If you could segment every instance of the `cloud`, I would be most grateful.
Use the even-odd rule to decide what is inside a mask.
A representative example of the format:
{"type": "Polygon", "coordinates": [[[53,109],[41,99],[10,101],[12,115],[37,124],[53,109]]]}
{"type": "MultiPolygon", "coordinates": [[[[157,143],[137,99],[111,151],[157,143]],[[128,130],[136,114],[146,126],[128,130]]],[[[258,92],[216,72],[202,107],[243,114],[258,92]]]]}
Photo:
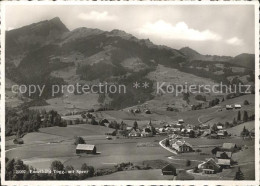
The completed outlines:
{"type": "Polygon", "coordinates": [[[227,40],[226,39],[226,43],[233,45],[238,45],[238,46],[243,44],[243,40],[236,37],[232,37],[234,38],[231,38],[227,40]]]}
{"type": "Polygon", "coordinates": [[[13,27],[7,27],[7,31],[13,30],[15,28],[13,27]]]}
{"type": "Polygon", "coordinates": [[[91,13],[80,13],[78,16],[78,18],[85,20],[96,21],[113,21],[117,19],[117,17],[113,15],[108,15],[110,14],[106,11],[102,12],[94,11],[89,12],[91,13]]]}
{"type": "Polygon", "coordinates": [[[175,25],[173,25],[162,20],[160,20],[154,23],[147,23],[137,30],[140,34],[149,35],[153,35],[158,36],[165,39],[189,40],[199,41],[214,40],[216,41],[221,39],[221,36],[209,30],[207,30],[201,31],[190,28],[188,26],[185,22],[179,22],[175,25]]]}

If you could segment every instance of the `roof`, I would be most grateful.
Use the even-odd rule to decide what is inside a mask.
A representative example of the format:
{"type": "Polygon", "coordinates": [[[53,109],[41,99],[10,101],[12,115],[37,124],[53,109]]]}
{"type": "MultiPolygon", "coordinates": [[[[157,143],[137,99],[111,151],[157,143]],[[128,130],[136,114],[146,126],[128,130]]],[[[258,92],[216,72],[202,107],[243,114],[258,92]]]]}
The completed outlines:
{"type": "Polygon", "coordinates": [[[232,156],[232,152],[225,152],[217,151],[216,156],[218,158],[222,157],[221,156],[221,154],[225,153],[228,157],[229,158],[233,157],[232,156]]]}
{"type": "Polygon", "coordinates": [[[220,165],[230,165],[231,161],[230,159],[218,159],[217,164],[220,165]]]}
{"type": "Polygon", "coordinates": [[[225,149],[231,149],[236,147],[236,144],[234,143],[223,143],[223,146],[221,146],[225,149]]]}
{"type": "Polygon", "coordinates": [[[176,169],[174,165],[172,164],[168,164],[162,168],[162,171],[167,170],[167,171],[171,170],[172,171],[176,171],[176,169]]]}
{"type": "Polygon", "coordinates": [[[223,129],[223,126],[219,125],[218,124],[217,129],[223,129]]]}
{"type": "Polygon", "coordinates": [[[76,150],[93,150],[95,146],[96,145],[86,144],[78,144],[76,148],[76,150]]]}
{"type": "Polygon", "coordinates": [[[185,145],[191,147],[192,149],[192,145],[184,141],[184,142],[177,140],[179,141],[177,141],[174,143],[178,146],[182,146],[185,145]]]}
{"type": "Polygon", "coordinates": [[[204,163],[210,163],[214,165],[219,168],[221,167],[215,162],[213,158],[211,158],[204,163]]]}
{"type": "Polygon", "coordinates": [[[126,127],[126,130],[132,130],[133,127],[126,127]]]}
{"type": "Polygon", "coordinates": [[[237,107],[241,107],[241,105],[240,104],[236,104],[233,106],[237,107]]]}

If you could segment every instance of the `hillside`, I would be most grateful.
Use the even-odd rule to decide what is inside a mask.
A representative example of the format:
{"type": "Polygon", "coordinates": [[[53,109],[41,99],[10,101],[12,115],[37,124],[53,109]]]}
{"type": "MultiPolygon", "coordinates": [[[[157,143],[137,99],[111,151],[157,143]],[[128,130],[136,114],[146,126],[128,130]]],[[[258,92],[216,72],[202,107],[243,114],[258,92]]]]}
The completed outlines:
{"type": "MultiPolygon", "coordinates": [[[[165,46],[155,45],[148,39],[139,39],[132,35],[124,31],[116,29],[109,31],[104,31],[94,28],[78,28],[70,32],[58,17],[53,19],[36,23],[6,32],[6,77],[15,83],[29,85],[33,85],[46,86],[40,98],[38,91],[29,97],[35,99],[46,99],[50,108],[65,108],[61,105],[67,98],[68,107],[83,109],[87,108],[107,106],[117,109],[129,107],[155,99],[155,81],[171,81],[172,84],[184,84],[186,80],[189,84],[208,83],[212,84],[222,82],[228,84],[238,77],[243,80],[244,84],[250,83],[253,84],[254,71],[248,70],[248,65],[253,65],[252,56],[243,54],[234,58],[223,56],[214,56],[202,55],[188,47],[178,50],[165,46]],[[86,96],[80,96],[75,93],[69,95],[65,92],[58,93],[53,97],[51,94],[51,89],[53,85],[64,85],[68,84],[75,85],[76,83],[87,84],[99,83],[104,81],[110,83],[123,84],[127,87],[127,94],[112,94],[91,96],[93,105],[85,104],[86,96]],[[149,88],[136,90],[133,86],[135,81],[142,82],[147,82],[150,84],[149,88]],[[251,59],[243,66],[242,61],[247,58],[251,59]],[[232,59],[232,63],[226,61],[232,59]],[[82,100],[78,103],[77,99],[82,100]]],[[[180,105],[186,105],[181,98],[180,105]]],[[[22,96],[28,97],[28,93],[22,96]]]]}
{"type": "Polygon", "coordinates": [[[203,55],[192,49],[188,47],[184,47],[180,49],[180,53],[181,51],[190,61],[194,60],[211,61],[216,61],[223,62],[228,61],[232,59],[233,58],[229,56],[225,56],[209,55],[203,55]]]}

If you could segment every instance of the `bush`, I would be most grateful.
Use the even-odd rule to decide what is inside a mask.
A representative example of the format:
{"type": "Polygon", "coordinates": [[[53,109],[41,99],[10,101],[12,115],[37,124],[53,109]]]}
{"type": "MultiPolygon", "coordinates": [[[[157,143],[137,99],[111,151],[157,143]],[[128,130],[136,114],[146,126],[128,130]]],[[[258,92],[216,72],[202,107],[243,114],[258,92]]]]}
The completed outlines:
{"type": "Polygon", "coordinates": [[[249,103],[246,99],[243,104],[245,105],[249,105],[249,103]]]}
{"type": "Polygon", "coordinates": [[[191,165],[191,161],[189,159],[188,161],[187,159],[186,164],[187,167],[191,165]]]}
{"type": "Polygon", "coordinates": [[[74,138],[76,139],[75,140],[74,144],[76,145],[81,144],[85,144],[85,142],[83,138],[79,136],[78,136],[74,138]]]}
{"type": "Polygon", "coordinates": [[[19,138],[17,138],[13,140],[13,143],[16,144],[24,144],[24,143],[23,139],[19,138]]]}

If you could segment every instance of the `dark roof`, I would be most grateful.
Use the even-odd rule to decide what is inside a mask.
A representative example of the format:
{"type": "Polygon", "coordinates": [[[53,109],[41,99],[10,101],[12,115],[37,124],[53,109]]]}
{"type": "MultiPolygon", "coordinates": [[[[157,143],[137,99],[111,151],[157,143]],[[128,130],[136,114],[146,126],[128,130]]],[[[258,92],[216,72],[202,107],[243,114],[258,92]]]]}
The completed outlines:
{"type": "Polygon", "coordinates": [[[162,168],[162,173],[165,175],[176,175],[174,176],[178,175],[176,173],[176,169],[174,165],[173,164],[169,164],[165,166],[162,168]]]}
{"type": "Polygon", "coordinates": [[[232,156],[232,152],[225,152],[217,151],[216,156],[217,158],[221,158],[222,153],[223,154],[226,154],[228,158],[231,158],[232,156]]]}

